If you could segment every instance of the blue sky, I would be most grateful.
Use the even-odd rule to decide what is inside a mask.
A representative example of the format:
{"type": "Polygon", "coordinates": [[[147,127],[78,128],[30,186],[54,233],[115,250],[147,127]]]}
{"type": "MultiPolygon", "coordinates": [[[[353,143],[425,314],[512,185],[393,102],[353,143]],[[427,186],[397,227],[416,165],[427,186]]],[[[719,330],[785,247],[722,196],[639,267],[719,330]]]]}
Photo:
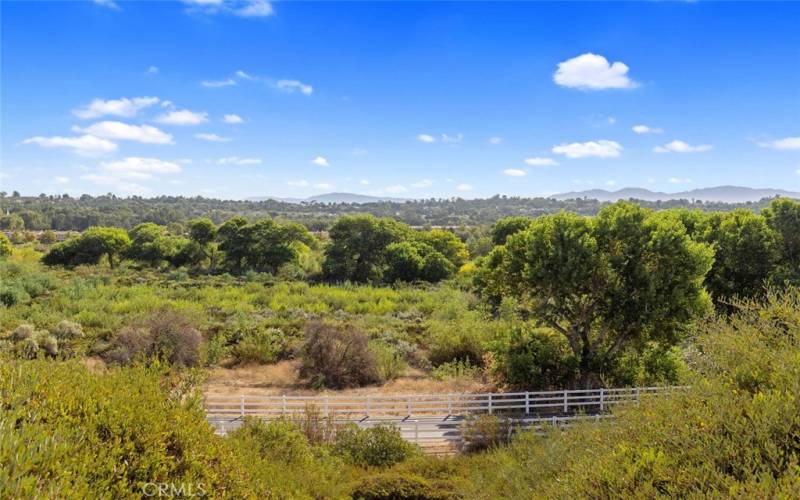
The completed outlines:
{"type": "Polygon", "coordinates": [[[500,194],[532,196],[575,190],[637,186],[670,192],[723,184],[800,189],[800,3],[564,3],[284,2],[205,0],[198,2],[2,2],[2,142],[0,181],[3,190],[31,194],[46,193],[143,195],[175,194],[230,198],[270,195],[300,197],[335,191],[413,198],[460,196],[470,198],[500,194]]]}

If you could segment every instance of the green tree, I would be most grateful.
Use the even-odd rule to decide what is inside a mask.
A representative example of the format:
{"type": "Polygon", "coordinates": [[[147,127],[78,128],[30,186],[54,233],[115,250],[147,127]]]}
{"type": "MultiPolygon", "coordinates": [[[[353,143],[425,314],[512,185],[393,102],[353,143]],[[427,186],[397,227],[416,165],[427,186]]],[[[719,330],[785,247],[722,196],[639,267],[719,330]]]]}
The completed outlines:
{"type": "Polygon", "coordinates": [[[59,244],[54,245],[42,260],[47,265],[61,265],[70,267],[83,264],[97,264],[103,256],[107,257],[110,267],[115,267],[115,259],[127,251],[131,243],[129,236],[124,229],[112,227],[91,227],[78,237],[59,244]]]}
{"type": "Polygon", "coordinates": [[[127,257],[131,259],[147,263],[153,267],[164,261],[169,260],[174,256],[177,251],[177,242],[175,238],[168,234],[166,227],[149,222],[140,224],[129,231],[129,235],[131,243],[126,253],[127,257]]]}
{"type": "Polygon", "coordinates": [[[800,202],[793,200],[783,198],[774,200],[762,213],[768,226],[776,233],[780,255],[780,260],[775,274],[778,281],[800,284],[800,202]]]}
{"type": "Polygon", "coordinates": [[[13,247],[8,237],[4,233],[0,233],[0,257],[6,257],[12,254],[13,250],[13,247]]]}
{"type": "Polygon", "coordinates": [[[466,246],[459,237],[452,232],[440,229],[432,229],[434,230],[424,232],[416,233],[416,239],[430,246],[442,255],[458,269],[469,259],[469,254],[466,246]]]}
{"type": "Polygon", "coordinates": [[[754,214],[747,210],[742,209],[727,213],[715,213],[709,216],[703,238],[715,248],[715,261],[706,279],[706,286],[717,301],[724,301],[735,296],[744,297],[754,297],[763,295],[766,282],[775,270],[779,255],[777,234],[768,226],[764,217],[754,214]]]}
{"type": "Polygon", "coordinates": [[[9,230],[13,231],[25,229],[25,222],[19,215],[15,214],[9,214],[0,216],[0,229],[5,230],[9,230]]]}
{"type": "Polygon", "coordinates": [[[505,245],[496,247],[484,261],[478,276],[479,289],[488,297],[496,300],[512,295],[532,317],[563,335],[578,363],[579,385],[588,387],[600,384],[603,376],[612,373],[619,358],[625,351],[641,349],[648,340],[672,346],[679,340],[687,322],[707,308],[709,301],[701,282],[713,262],[713,252],[707,245],[693,241],[686,233],[685,227],[673,218],[661,216],[634,204],[622,202],[607,207],[594,219],[566,213],[542,217],[533,221],[528,229],[509,236],[505,245]]]}
{"type": "Polygon", "coordinates": [[[297,242],[303,243],[310,246],[315,244],[314,238],[303,225],[295,223],[278,223],[271,219],[263,219],[249,225],[244,218],[235,217],[222,225],[217,233],[220,241],[219,249],[225,252],[224,263],[232,272],[241,272],[247,270],[276,273],[282,265],[296,260],[298,256],[297,242]]]}
{"type": "Polygon", "coordinates": [[[506,243],[507,238],[511,235],[527,229],[533,221],[533,218],[522,216],[513,216],[500,219],[493,224],[490,234],[493,245],[502,245],[506,243]]]}
{"type": "Polygon", "coordinates": [[[331,228],[329,234],[331,242],[325,250],[325,259],[323,265],[323,272],[327,279],[334,281],[345,281],[364,282],[381,280],[386,257],[386,250],[389,245],[411,237],[411,228],[390,218],[377,218],[371,215],[341,216],[331,228]]]}

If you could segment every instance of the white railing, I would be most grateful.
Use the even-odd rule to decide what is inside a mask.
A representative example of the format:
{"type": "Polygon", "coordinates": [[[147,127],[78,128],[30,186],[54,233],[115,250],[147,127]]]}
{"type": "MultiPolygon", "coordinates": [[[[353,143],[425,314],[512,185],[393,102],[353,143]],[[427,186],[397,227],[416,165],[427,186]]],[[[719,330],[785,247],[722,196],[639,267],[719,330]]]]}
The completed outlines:
{"type": "Polygon", "coordinates": [[[402,417],[441,415],[460,415],[472,413],[493,413],[515,415],[570,414],[575,413],[602,413],[616,405],[624,403],[637,403],[643,398],[671,393],[686,387],[664,387],[610,388],[575,390],[501,393],[459,394],[412,394],[408,395],[320,396],[206,396],[205,401],[206,414],[211,418],[220,417],[243,417],[248,415],[272,418],[306,412],[312,408],[326,417],[333,416],[337,418],[402,417]]]}

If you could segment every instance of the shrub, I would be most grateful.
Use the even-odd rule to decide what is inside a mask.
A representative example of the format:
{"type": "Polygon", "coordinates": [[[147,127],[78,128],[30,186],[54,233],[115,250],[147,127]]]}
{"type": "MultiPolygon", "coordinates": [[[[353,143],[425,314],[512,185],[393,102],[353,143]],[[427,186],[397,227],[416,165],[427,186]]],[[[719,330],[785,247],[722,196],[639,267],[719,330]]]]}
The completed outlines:
{"type": "Polygon", "coordinates": [[[84,333],[80,324],[67,320],[61,320],[52,332],[57,338],[62,340],[80,338],[84,338],[84,333]]]}
{"type": "Polygon", "coordinates": [[[337,389],[361,386],[381,382],[377,368],[375,358],[369,348],[367,336],[358,330],[346,330],[319,322],[310,322],[306,329],[306,340],[303,349],[300,376],[308,381],[313,387],[325,387],[337,389]]]}
{"type": "Polygon", "coordinates": [[[28,324],[22,324],[15,328],[12,332],[12,339],[16,341],[21,341],[26,340],[33,337],[35,333],[35,329],[32,325],[28,324]]]}
{"type": "Polygon", "coordinates": [[[352,498],[356,500],[444,500],[461,498],[455,493],[447,489],[448,484],[437,484],[414,474],[403,474],[395,472],[384,472],[371,475],[359,481],[353,488],[351,492],[352,498]]]}
{"type": "Polygon", "coordinates": [[[493,372],[505,382],[513,386],[529,389],[562,389],[573,384],[577,376],[577,362],[565,341],[546,329],[535,329],[513,328],[508,337],[495,340],[492,344],[492,352],[494,360],[493,372]]]}
{"type": "Polygon", "coordinates": [[[51,356],[56,356],[59,352],[59,348],[57,339],[54,336],[48,335],[42,337],[39,343],[41,347],[44,352],[51,356]]]}
{"type": "Polygon", "coordinates": [[[311,453],[308,441],[298,426],[289,420],[281,419],[266,422],[256,417],[247,416],[240,427],[229,434],[230,438],[257,451],[261,457],[271,460],[278,460],[289,463],[303,463],[311,460],[311,453]]]}
{"type": "Polygon", "coordinates": [[[461,425],[461,432],[463,441],[462,445],[465,450],[471,452],[483,451],[495,448],[508,442],[511,436],[511,424],[508,419],[489,414],[481,414],[479,415],[470,415],[461,425]]]}
{"type": "Polygon", "coordinates": [[[29,299],[28,295],[24,290],[17,286],[2,285],[0,288],[0,303],[7,307],[11,307],[17,304],[25,301],[29,299]]]}
{"type": "Polygon", "coordinates": [[[281,355],[285,353],[287,346],[286,338],[284,334],[280,329],[274,328],[268,328],[265,330],[259,330],[247,335],[232,348],[231,352],[237,363],[253,363],[266,364],[273,363],[279,359],[281,355]]]}
{"type": "Polygon", "coordinates": [[[445,362],[432,370],[431,373],[432,378],[442,381],[458,379],[476,379],[480,378],[482,371],[480,367],[473,366],[466,360],[457,360],[455,361],[445,362]]]}
{"type": "Polygon", "coordinates": [[[381,341],[370,341],[369,347],[375,358],[376,362],[376,366],[381,379],[385,381],[396,379],[404,373],[408,365],[403,358],[402,354],[393,346],[381,341]]]}
{"type": "Polygon", "coordinates": [[[5,257],[10,256],[13,252],[13,246],[8,238],[4,233],[0,233],[0,257],[5,257]]]}
{"type": "Polygon", "coordinates": [[[433,320],[428,323],[428,331],[429,335],[426,340],[429,350],[429,359],[434,366],[458,360],[465,361],[474,366],[481,366],[490,339],[493,334],[491,324],[479,317],[477,313],[466,311],[460,311],[458,318],[451,320],[433,320]]]}
{"type": "Polygon", "coordinates": [[[184,366],[196,366],[200,361],[200,348],[202,340],[201,334],[193,327],[188,319],[179,313],[169,310],[163,309],[154,312],[140,322],[122,329],[112,341],[111,347],[104,355],[107,361],[123,364],[129,364],[134,361],[152,358],[156,358],[165,360],[172,364],[184,366]]]}
{"type": "Polygon", "coordinates": [[[333,449],[334,453],[343,457],[352,464],[364,467],[374,467],[385,468],[401,462],[419,453],[419,448],[402,438],[399,428],[392,426],[380,425],[363,429],[354,424],[350,424],[343,427],[338,431],[333,449]]]}
{"type": "Polygon", "coordinates": [[[38,341],[35,337],[29,337],[19,342],[16,346],[16,352],[18,356],[24,359],[35,359],[38,355],[40,348],[38,341]]]}

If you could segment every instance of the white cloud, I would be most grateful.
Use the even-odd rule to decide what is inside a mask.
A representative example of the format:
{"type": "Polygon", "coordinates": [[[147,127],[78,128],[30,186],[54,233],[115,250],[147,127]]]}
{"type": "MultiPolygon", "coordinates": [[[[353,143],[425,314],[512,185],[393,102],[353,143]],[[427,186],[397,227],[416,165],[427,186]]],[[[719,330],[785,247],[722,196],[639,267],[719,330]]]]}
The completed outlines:
{"type": "Polygon", "coordinates": [[[656,181],[656,179],[651,177],[647,179],[647,182],[650,184],[654,184],[656,181]]]}
{"type": "Polygon", "coordinates": [[[160,123],[174,125],[197,125],[208,122],[208,114],[205,112],[197,112],[189,110],[173,110],[156,118],[156,121],[160,123]]]}
{"type": "Polygon", "coordinates": [[[34,144],[48,148],[67,148],[80,155],[90,157],[98,156],[116,151],[117,144],[108,140],[99,138],[88,134],[77,137],[65,137],[59,136],[47,137],[37,136],[24,140],[22,144],[34,144]]]}
{"type": "Polygon", "coordinates": [[[679,140],[673,140],[673,141],[663,146],[658,146],[653,149],[654,152],[659,153],[668,153],[672,152],[679,153],[692,153],[710,151],[713,147],[710,145],[698,145],[694,146],[679,140]]]}
{"type": "Polygon", "coordinates": [[[436,140],[432,135],[426,134],[420,134],[417,136],[417,140],[424,143],[432,143],[436,142],[436,140]]]}
{"type": "Polygon", "coordinates": [[[495,137],[490,137],[488,140],[489,143],[493,145],[497,145],[501,143],[503,140],[503,138],[502,137],[494,136],[495,137]]]}
{"type": "Polygon", "coordinates": [[[534,166],[554,166],[559,164],[556,161],[550,158],[546,157],[528,157],[524,161],[527,165],[534,166]]]}
{"type": "Polygon", "coordinates": [[[148,75],[157,75],[159,72],[159,68],[156,66],[155,66],[152,65],[147,68],[146,73],[148,75]]]}
{"type": "Polygon", "coordinates": [[[242,17],[266,17],[274,14],[274,10],[269,2],[265,0],[182,0],[185,4],[189,5],[188,11],[200,13],[208,15],[219,14],[227,14],[242,17]]]}
{"type": "Polygon", "coordinates": [[[276,87],[281,90],[288,93],[293,93],[297,91],[301,92],[302,94],[309,95],[313,94],[313,88],[311,85],[305,84],[297,80],[291,80],[283,79],[276,82],[276,87]]]}
{"type": "Polygon", "coordinates": [[[798,137],[788,137],[781,139],[771,141],[767,142],[760,142],[757,144],[761,147],[779,150],[800,150],[800,136],[798,137]]]}
{"type": "Polygon", "coordinates": [[[129,118],[135,116],[140,110],[158,103],[160,100],[156,97],[142,97],[128,98],[124,97],[119,99],[106,100],[100,99],[95,99],[89,104],[82,108],[72,110],[73,114],[83,119],[97,118],[106,115],[110,115],[129,118]]]}
{"type": "Polygon", "coordinates": [[[362,178],[359,182],[360,185],[367,186],[371,184],[369,180],[363,179],[362,178]]]}
{"type": "Polygon", "coordinates": [[[463,134],[460,133],[455,135],[456,136],[451,136],[445,133],[441,135],[441,141],[444,143],[458,143],[462,142],[463,138],[463,134]]]}
{"type": "Polygon", "coordinates": [[[74,131],[88,134],[102,139],[131,141],[149,144],[173,144],[173,136],[155,127],[148,125],[133,125],[117,121],[102,121],[93,124],[87,128],[73,127],[74,131]]]}
{"type": "Polygon", "coordinates": [[[511,168],[513,169],[507,169],[503,170],[504,175],[514,177],[523,177],[527,175],[527,171],[520,169],[515,169],[511,168]]]}
{"type": "Polygon", "coordinates": [[[212,133],[198,133],[193,136],[198,139],[210,142],[230,142],[231,140],[230,138],[222,137],[212,133]]]}
{"type": "Polygon", "coordinates": [[[663,132],[663,129],[655,127],[651,127],[646,125],[636,125],[632,127],[633,131],[638,134],[658,134],[663,132]]]}
{"type": "Polygon", "coordinates": [[[408,190],[405,186],[401,185],[393,185],[385,188],[384,191],[388,193],[395,194],[407,192],[408,190]]]}
{"type": "Polygon", "coordinates": [[[327,158],[321,156],[317,156],[310,162],[312,163],[319,166],[325,167],[329,167],[331,165],[330,164],[327,158]]]}
{"type": "Polygon", "coordinates": [[[469,184],[463,183],[459,184],[456,188],[458,191],[463,192],[472,191],[474,187],[469,184]]]}
{"type": "Polygon", "coordinates": [[[674,184],[687,184],[692,182],[691,179],[686,178],[670,177],[668,180],[669,183],[674,184]]]}
{"type": "Polygon", "coordinates": [[[219,158],[216,163],[220,165],[237,165],[241,166],[246,165],[254,165],[261,164],[262,160],[259,158],[244,158],[236,156],[231,156],[229,157],[219,158]]]}
{"type": "Polygon", "coordinates": [[[629,67],[620,61],[612,64],[603,56],[590,53],[586,53],[558,64],[558,68],[552,77],[555,83],[562,86],[587,90],[616,89],[627,89],[634,88],[639,85],[627,76],[629,67]]]}
{"type": "Polygon", "coordinates": [[[607,140],[600,140],[596,141],[591,141],[580,143],[561,144],[553,147],[552,152],[556,154],[562,154],[569,158],[575,159],[576,158],[592,157],[603,158],[614,158],[619,157],[623,148],[618,142],[607,140]]]}
{"type": "Polygon", "coordinates": [[[312,188],[317,189],[326,190],[333,189],[336,187],[332,184],[328,183],[316,183],[312,185],[312,188]]]}
{"type": "Polygon", "coordinates": [[[237,70],[235,74],[236,77],[247,80],[255,80],[256,78],[251,75],[250,75],[242,70],[237,70]]]}
{"type": "Polygon", "coordinates": [[[610,187],[613,186],[614,186],[618,183],[614,180],[609,180],[605,182],[605,185],[610,187]]]}
{"type": "Polygon", "coordinates": [[[429,179],[422,179],[422,180],[415,182],[411,184],[411,187],[416,188],[428,188],[432,186],[433,186],[433,181],[429,179]]]}
{"type": "Polygon", "coordinates": [[[81,176],[81,179],[86,180],[94,184],[102,186],[108,186],[127,193],[136,194],[145,194],[151,192],[151,189],[145,186],[132,182],[123,180],[115,176],[96,174],[89,174],[81,176]]]}
{"type": "Polygon", "coordinates": [[[293,187],[307,187],[311,184],[308,181],[304,180],[299,180],[297,181],[289,181],[288,180],[287,185],[293,187]]]}
{"type": "Polygon", "coordinates": [[[223,120],[224,122],[230,124],[240,124],[244,122],[243,118],[236,114],[225,114],[223,120]]]}
{"type": "Polygon", "coordinates": [[[144,179],[151,178],[153,174],[172,174],[182,172],[181,166],[177,163],[154,158],[132,157],[127,157],[121,160],[114,160],[101,163],[101,170],[110,174],[123,178],[127,177],[131,178],[144,179]]]}
{"type": "Polygon", "coordinates": [[[113,10],[120,10],[119,5],[112,0],[93,0],[94,3],[101,6],[106,7],[113,10]]]}
{"type": "Polygon", "coordinates": [[[70,180],[68,177],[62,176],[57,176],[55,177],[54,178],[55,182],[59,184],[66,184],[70,182],[70,180]]]}
{"type": "Polygon", "coordinates": [[[206,80],[201,82],[201,85],[208,88],[219,88],[229,86],[234,86],[238,83],[233,79],[229,78],[222,80],[206,80]]]}

